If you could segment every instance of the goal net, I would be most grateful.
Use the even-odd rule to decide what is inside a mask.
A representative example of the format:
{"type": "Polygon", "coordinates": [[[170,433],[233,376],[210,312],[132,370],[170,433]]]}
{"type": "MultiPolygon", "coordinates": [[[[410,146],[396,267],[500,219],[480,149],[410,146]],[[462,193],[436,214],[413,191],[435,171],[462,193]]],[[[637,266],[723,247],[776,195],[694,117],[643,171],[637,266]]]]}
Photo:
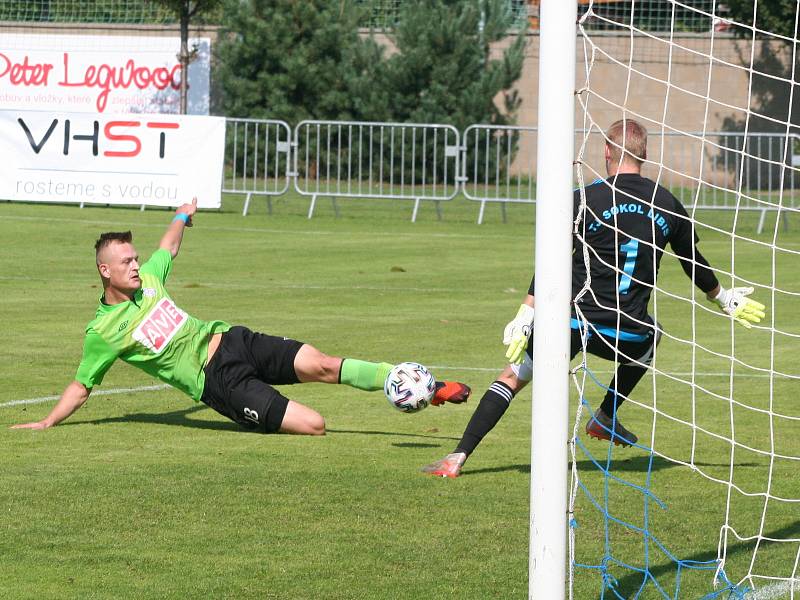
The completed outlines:
{"type": "MultiPolygon", "coordinates": [[[[800,115],[797,82],[799,1],[791,0],[682,0],[589,0],[579,3],[577,105],[583,130],[576,139],[576,175],[579,188],[607,176],[603,151],[607,126],[621,118],[635,119],[650,132],[643,174],[672,192],[686,207],[702,251],[723,287],[754,287],[753,297],[766,306],[766,318],[749,330],[735,323],[694,286],[667,245],[648,309],[663,334],[647,373],[616,414],[640,441],[630,449],[587,438],[583,428],[606,394],[614,365],[584,352],[572,364],[575,407],[570,504],[570,598],[800,598],[800,393],[800,249],[798,209],[800,115]]],[[[582,239],[590,222],[584,202],[575,222],[575,235],[582,239]]],[[[618,272],[622,289],[625,277],[636,277],[622,255],[611,267],[618,272]]],[[[582,245],[586,261],[590,250],[582,245]]]]}

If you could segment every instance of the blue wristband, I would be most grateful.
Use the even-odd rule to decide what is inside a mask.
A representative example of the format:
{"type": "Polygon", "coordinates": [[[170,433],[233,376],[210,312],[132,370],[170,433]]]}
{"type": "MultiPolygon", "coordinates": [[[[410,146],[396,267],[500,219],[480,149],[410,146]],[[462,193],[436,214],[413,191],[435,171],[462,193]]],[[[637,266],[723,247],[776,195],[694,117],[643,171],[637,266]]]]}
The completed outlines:
{"type": "Polygon", "coordinates": [[[183,221],[184,224],[188,223],[190,216],[184,213],[177,213],[174,218],[172,222],[179,221],[177,220],[183,221]]]}

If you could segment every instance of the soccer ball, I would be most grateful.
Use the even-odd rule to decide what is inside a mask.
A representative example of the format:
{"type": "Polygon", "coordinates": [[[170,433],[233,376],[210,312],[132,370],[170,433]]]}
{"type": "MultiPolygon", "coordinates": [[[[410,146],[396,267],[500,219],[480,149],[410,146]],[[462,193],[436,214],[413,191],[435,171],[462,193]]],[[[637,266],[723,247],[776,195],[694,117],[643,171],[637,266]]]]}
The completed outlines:
{"type": "Polygon", "coordinates": [[[404,362],[393,367],[386,379],[384,386],[384,392],[390,404],[402,412],[415,412],[426,408],[434,396],[436,389],[436,383],[434,377],[423,365],[413,362],[404,362]]]}

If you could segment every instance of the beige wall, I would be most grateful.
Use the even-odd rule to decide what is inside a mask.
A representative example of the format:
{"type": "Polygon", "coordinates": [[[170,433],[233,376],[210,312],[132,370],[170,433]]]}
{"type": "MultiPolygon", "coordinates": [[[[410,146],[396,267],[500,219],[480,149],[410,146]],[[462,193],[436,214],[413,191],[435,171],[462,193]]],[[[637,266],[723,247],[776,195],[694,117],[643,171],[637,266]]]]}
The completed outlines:
{"type": "MultiPolygon", "coordinates": [[[[788,63],[789,55],[784,45],[761,41],[754,42],[727,37],[696,35],[672,39],[622,36],[594,33],[590,38],[577,40],[576,87],[578,91],[575,128],[592,128],[599,132],[591,137],[586,162],[602,175],[602,140],[599,131],[625,114],[642,122],[651,133],[649,148],[650,158],[666,164],[668,170],[661,175],[688,185],[703,172],[703,177],[724,182],[728,175],[720,169],[712,170],[712,158],[719,154],[719,149],[688,137],[667,136],[662,162],[659,132],[681,132],[722,131],[727,118],[744,124],[750,108],[756,108],[758,96],[768,84],[779,80],[750,75],[751,50],[755,70],[773,71],[788,63]],[[687,174],[683,177],[671,171],[687,174]]],[[[539,38],[537,34],[529,34],[523,73],[517,87],[522,99],[517,121],[519,125],[533,126],[537,125],[539,38]]],[[[515,168],[520,173],[535,164],[535,136],[523,137],[515,168]]],[[[749,130],[759,130],[765,123],[750,113],[749,130]]],[[[500,43],[494,49],[495,56],[499,57],[505,44],[500,43]]],[[[776,91],[788,95],[788,85],[776,91]]],[[[778,114],[775,118],[786,121],[787,116],[778,114]]]]}

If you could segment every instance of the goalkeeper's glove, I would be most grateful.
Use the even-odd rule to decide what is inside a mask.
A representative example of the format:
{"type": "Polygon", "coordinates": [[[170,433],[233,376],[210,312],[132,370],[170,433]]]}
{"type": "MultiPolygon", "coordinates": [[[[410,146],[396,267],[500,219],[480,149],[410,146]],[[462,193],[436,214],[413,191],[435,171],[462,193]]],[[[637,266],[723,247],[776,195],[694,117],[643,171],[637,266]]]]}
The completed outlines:
{"type": "Polygon", "coordinates": [[[755,289],[751,287],[737,287],[727,290],[720,285],[720,291],[712,300],[718,304],[722,311],[729,315],[740,324],[747,328],[751,328],[753,323],[759,323],[765,316],[765,306],[757,301],[747,298],[755,289]]]}
{"type": "Polygon", "coordinates": [[[526,304],[522,304],[515,318],[505,326],[503,338],[503,343],[508,346],[506,357],[512,364],[518,364],[522,363],[527,345],[532,332],[532,327],[534,315],[534,308],[526,304]]]}

